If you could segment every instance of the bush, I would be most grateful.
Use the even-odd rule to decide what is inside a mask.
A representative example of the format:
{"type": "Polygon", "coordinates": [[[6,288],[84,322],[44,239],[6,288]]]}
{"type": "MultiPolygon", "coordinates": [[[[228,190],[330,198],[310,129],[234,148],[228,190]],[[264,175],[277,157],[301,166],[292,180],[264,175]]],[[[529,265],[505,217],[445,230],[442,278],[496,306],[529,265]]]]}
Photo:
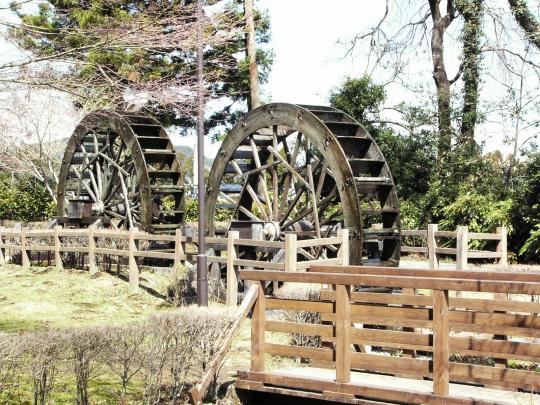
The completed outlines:
{"type": "Polygon", "coordinates": [[[38,405],[57,402],[59,396],[70,390],[77,405],[100,401],[89,400],[92,395],[107,396],[109,403],[138,403],[155,404],[167,401],[175,402],[182,398],[187,388],[202,376],[210,360],[221,347],[225,335],[231,327],[236,312],[224,309],[185,307],[173,312],[154,315],[146,321],[127,326],[72,329],[39,332],[16,336],[0,335],[0,403],[32,403],[38,405]],[[103,393],[103,385],[96,382],[99,376],[108,376],[108,381],[115,389],[103,393]],[[68,385],[60,388],[58,381],[68,385]],[[110,376],[118,377],[113,382],[110,376]]]}
{"type": "Polygon", "coordinates": [[[55,204],[46,190],[41,183],[35,179],[30,177],[18,177],[12,180],[11,176],[5,173],[0,173],[0,218],[4,219],[27,222],[50,220],[56,213],[56,208],[55,204]]]}
{"type": "MultiPolygon", "coordinates": [[[[297,285],[286,285],[277,291],[277,296],[281,298],[301,300],[317,301],[320,300],[320,290],[312,287],[301,287],[297,285]]],[[[302,311],[286,310],[288,311],[283,311],[281,315],[284,320],[289,322],[313,324],[322,324],[321,314],[318,312],[302,311]]],[[[322,347],[322,341],[320,337],[294,333],[291,334],[290,343],[292,345],[317,348],[322,347]]]]}

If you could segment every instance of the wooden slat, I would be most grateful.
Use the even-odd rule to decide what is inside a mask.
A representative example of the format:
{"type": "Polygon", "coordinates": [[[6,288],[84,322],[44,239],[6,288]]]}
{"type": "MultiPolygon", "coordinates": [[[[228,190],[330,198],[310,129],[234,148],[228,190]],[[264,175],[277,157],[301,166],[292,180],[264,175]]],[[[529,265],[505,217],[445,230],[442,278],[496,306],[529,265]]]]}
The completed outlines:
{"type": "Polygon", "coordinates": [[[140,233],[135,233],[135,237],[134,235],[135,240],[156,241],[167,241],[172,242],[176,241],[176,235],[164,235],[154,234],[142,233],[138,232],[140,233]]]}
{"type": "Polygon", "coordinates": [[[284,242],[276,241],[254,240],[248,239],[235,239],[234,241],[234,245],[258,247],[265,248],[285,249],[285,244],[284,242]]]}
{"type": "Polygon", "coordinates": [[[125,257],[129,256],[129,252],[124,250],[117,249],[103,248],[96,248],[95,250],[95,254],[100,254],[118,256],[125,256],[125,257]]]}
{"type": "Polygon", "coordinates": [[[385,287],[414,288],[421,289],[443,289],[464,291],[507,293],[540,295],[540,283],[509,281],[504,282],[488,280],[461,280],[445,278],[430,278],[368,275],[352,274],[318,273],[293,273],[273,271],[258,271],[244,270],[240,272],[240,277],[245,280],[264,281],[277,281],[322,284],[334,284],[385,287]]]}
{"type": "Polygon", "coordinates": [[[256,371],[265,371],[265,354],[268,350],[266,341],[265,340],[265,321],[266,299],[264,291],[265,286],[263,282],[254,283],[257,285],[257,298],[254,303],[251,320],[251,370],[256,371]]]}
{"type": "Polygon", "coordinates": [[[427,237],[427,230],[402,230],[401,233],[402,236],[412,236],[423,237],[427,237]]]}
{"type": "Polygon", "coordinates": [[[88,232],[86,229],[82,230],[76,229],[60,229],[58,233],[59,237],[88,237],[88,232]]]}
{"type": "Polygon", "coordinates": [[[59,249],[60,252],[73,253],[88,253],[88,247],[80,247],[64,246],[60,246],[59,249]]]}
{"type": "Polygon", "coordinates": [[[443,248],[437,247],[433,250],[435,250],[435,253],[439,254],[456,255],[457,253],[457,249],[455,248],[443,248]]]}
{"type": "Polygon", "coordinates": [[[408,253],[423,253],[427,254],[428,252],[428,248],[426,247],[406,246],[401,245],[401,252],[408,253]]]}
{"type": "Polygon", "coordinates": [[[357,344],[376,346],[401,349],[419,350],[432,352],[432,334],[426,334],[387,330],[371,329],[351,327],[351,339],[352,343],[357,344]]]}
{"type": "Polygon", "coordinates": [[[455,231],[436,231],[435,233],[435,237],[444,237],[453,238],[457,237],[457,232],[455,231]]]}
{"type": "Polygon", "coordinates": [[[265,346],[265,352],[271,354],[287,357],[300,358],[308,358],[314,360],[332,361],[333,354],[332,350],[328,349],[320,348],[313,348],[280,344],[266,343],[265,346]]]}
{"type": "Polygon", "coordinates": [[[137,250],[133,252],[133,256],[138,257],[152,258],[163,259],[167,259],[174,260],[176,254],[167,252],[151,251],[143,251],[137,250]]]}
{"type": "Polygon", "coordinates": [[[495,326],[540,329],[540,317],[533,315],[526,315],[503,313],[492,313],[452,310],[454,311],[450,311],[449,318],[450,322],[463,324],[467,323],[476,324],[483,324],[495,326]]]}
{"type": "Polygon", "coordinates": [[[490,334],[511,336],[515,336],[536,338],[540,338],[540,330],[538,329],[505,326],[488,324],[459,323],[451,322],[450,327],[452,331],[471,332],[485,334],[490,334]]]}
{"type": "Polygon", "coordinates": [[[34,229],[32,230],[28,230],[26,231],[27,237],[51,237],[54,235],[54,231],[49,229],[44,230],[40,229],[34,229]]]}
{"type": "Polygon", "coordinates": [[[356,369],[396,374],[402,374],[423,376],[427,377],[431,376],[432,361],[409,358],[362,353],[352,353],[352,367],[356,369]]]}
{"type": "Polygon", "coordinates": [[[448,291],[442,290],[434,290],[433,293],[433,390],[434,394],[446,396],[449,394],[449,359],[450,351],[449,332],[450,332],[448,320],[449,307],[448,291]]]}
{"type": "Polygon", "coordinates": [[[288,310],[305,311],[325,313],[333,313],[333,304],[328,302],[322,302],[302,300],[292,299],[268,298],[266,300],[266,309],[277,309],[288,310]]]}
{"type": "Polygon", "coordinates": [[[310,269],[310,273],[334,273],[383,275],[411,277],[415,276],[425,278],[451,278],[460,279],[483,280],[518,281],[540,283],[540,273],[526,272],[520,272],[473,270],[468,270],[465,272],[457,270],[405,268],[387,267],[355,266],[328,266],[322,265],[320,266],[315,266],[310,269]]]}
{"type": "Polygon", "coordinates": [[[1,245],[0,243],[0,247],[3,248],[10,250],[21,250],[21,246],[20,245],[16,245],[3,243],[1,245]]]}
{"type": "Polygon", "coordinates": [[[327,338],[333,338],[333,327],[330,325],[326,325],[312,324],[291,322],[283,321],[267,320],[265,328],[267,332],[274,332],[289,333],[302,334],[312,336],[319,336],[327,338]]]}
{"type": "Polygon", "coordinates": [[[32,244],[28,244],[27,246],[27,250],[34,251],[54,251],[54,246],[36,245],[32,244]]]}
{"type": "Polygon", "coordinates": [[[497,233],[487,233],[469,232],[468,235],[469,240],[474,240],[472,239],[481,240],[501,240],[501,235],[497,233]]]}
{"type": "Polygon", "coordinates": [[[311,247],[331,245],[337,245],[342,243],[342,238],[340,237],[332,237],[328,238],[312,239],[302,240],[298,240],[296,245],[300,248],[311,247]]]}
{"type": "Polygon", "coordinates": [[[284,268],[284,264],[282,263],[262,261],[253,260],[237,259],[233,261],[233,264],[239,266],[250,267],[270,269],[279,270],[283,270],[284,268]]]}
{"type": "Polygon", "coordinates": [[[342,259],[338,258],[332,258],[330,259],[321,259],[298,262],[296,266],[297,270],[302,270],[310,268],[311,266],[318,265],[326,265],[324,264],[331,265],[340,264],[342,259]]]}
{"type": "Polygon", "coordinates": [[[467,252],[467,254],[469,258],[500,258],[501,256],[501,252],[486,251],[472,250],[467,252]]]}
{"type": "Polygon", "coordinates": [[[504,368],[462,364],[460,363],[450,363],[450,378],[478,382],[503,382],[509,385],[531,389],[537,392],[540,387],[540,373],[529,371],[517,370],[504,368]]]}
{"type": "MultiPolygon", "coordinates": [[[[128,232],[111,231],[105,230],[95,230],[94,233],[94,237],[104,239],[102,238],[117,239],[124,240],[128,240],[129,236],[128,232]]],[[[85,236],[87,236],[88,232],[85,232],[85,236]]]]}

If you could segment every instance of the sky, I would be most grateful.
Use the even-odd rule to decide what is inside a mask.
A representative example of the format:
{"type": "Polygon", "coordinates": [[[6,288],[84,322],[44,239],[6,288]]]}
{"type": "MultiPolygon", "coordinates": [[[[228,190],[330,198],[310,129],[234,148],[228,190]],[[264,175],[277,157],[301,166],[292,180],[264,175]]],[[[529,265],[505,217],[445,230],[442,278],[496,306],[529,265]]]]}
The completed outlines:
{"type": "MultiPolygon", "coordinates": [[[[329,91],[342,83],[346,75],[359,76],[366,72],[367,64],[366,59],[358,54],[354,57],[346,56],[347,48],[345,44],[356,34],[364,32],[373,26],[384,13],[384,1],[334,0],[330,3],[320,0],[257,0],[256,5],[263,9],[267,9],[270,17],[272,36],[270,46],[274,54],[274,62],[268,82],[262,88],[264,101],[312,104],[328,104],[329,91]]],[[[501,143],[501,135],[493,136],[502,130],[499,123],[484,125],[478,129],[479,140],[486,142],[486,150],[502,149],[507,152],[509,148],[501,143]]],[[[423,52],[418,55],[418,70],[424,74],[422,79],[428,87],[433,85],[429,70],[429,54],[423,52]]],[[[410,101],[412,95],[395,87],[389,92],[388,105],[396,104],[402,101],[410,101]]],[[[0,63],[16,56],[18,52],[4,41],[0,45],[0,63]]],[[[206,156],[212,157],[216,155],[219,145],[206,140],[206,156]]],[[[195,136],[181,137],[173,136],[181,144],[191,146],[195,145],[195,136]]],[[[7,5],[10,0],[0,0],[0,7],[7,5]]],[[[385,79],[375,75],[375,81],[385,79]]],[[[0,18],[5,17],[5,13],[0,12],[0,18]]],[[[447,70],[452,71],[451,64],[447,70]]]]}

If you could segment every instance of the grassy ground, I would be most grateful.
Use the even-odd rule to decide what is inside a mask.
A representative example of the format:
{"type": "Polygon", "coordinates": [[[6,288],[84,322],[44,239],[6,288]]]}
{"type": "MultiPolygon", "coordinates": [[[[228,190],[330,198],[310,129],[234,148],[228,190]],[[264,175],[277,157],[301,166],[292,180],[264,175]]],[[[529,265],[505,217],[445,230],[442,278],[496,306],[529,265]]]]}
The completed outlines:
{"type": "Polygon", "coordinates": [[[103,273],[91,277],[88,272],[73,270],[59,270],[53,267],[42,268],[34,267],[25,271],[19,266],[7,265],[0,268],[0,333],[20,332],[49,327],[57,327],[119,324],[145,318],[154,312],[170,308],[162,299],[155,297],[144,291],[135,293],[130,290],[128,283],[111,274],[103,273]]]}

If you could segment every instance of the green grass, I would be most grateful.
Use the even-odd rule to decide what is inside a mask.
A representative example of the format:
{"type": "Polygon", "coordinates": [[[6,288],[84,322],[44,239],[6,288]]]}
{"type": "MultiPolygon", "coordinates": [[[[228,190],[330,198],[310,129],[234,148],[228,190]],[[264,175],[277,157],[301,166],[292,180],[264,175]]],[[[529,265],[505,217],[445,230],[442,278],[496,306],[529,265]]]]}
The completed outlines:
{"type": "Polygon", "coordinates": [[[157,311],[169,309],[162,299],[155,297],[144,291],[132,292],[127,282],[107,273],[99,273],[91,278],[88,272],[75,270],[60,270],[53,267],[42,268],[34,267],[25,271],[20,266],[6,265],[0,267],[0,333],[22,332],[44,328],[55,328],[98,325],[109,325],[125,323],[145,318],[157,311]]]}

